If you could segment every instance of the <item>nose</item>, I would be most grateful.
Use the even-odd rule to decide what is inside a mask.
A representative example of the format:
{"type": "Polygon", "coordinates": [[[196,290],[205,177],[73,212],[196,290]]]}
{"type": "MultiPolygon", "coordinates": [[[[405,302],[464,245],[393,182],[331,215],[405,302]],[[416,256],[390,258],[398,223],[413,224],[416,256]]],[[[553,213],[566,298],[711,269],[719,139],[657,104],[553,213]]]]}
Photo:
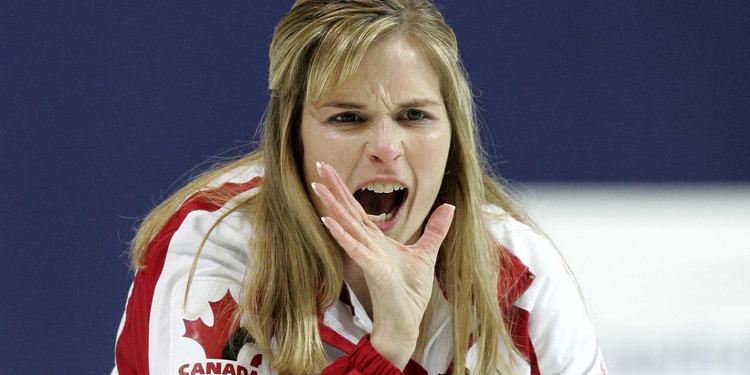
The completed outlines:
{"type": "Polygon", "coordinates": [[[374,128],[366,145],[366,152],[369,160],[376,164],[386,165],[400,158],[404,154],[402,135],[397,123],[396,125],[393,120],[386,118],[374,124],[374,128]]]}

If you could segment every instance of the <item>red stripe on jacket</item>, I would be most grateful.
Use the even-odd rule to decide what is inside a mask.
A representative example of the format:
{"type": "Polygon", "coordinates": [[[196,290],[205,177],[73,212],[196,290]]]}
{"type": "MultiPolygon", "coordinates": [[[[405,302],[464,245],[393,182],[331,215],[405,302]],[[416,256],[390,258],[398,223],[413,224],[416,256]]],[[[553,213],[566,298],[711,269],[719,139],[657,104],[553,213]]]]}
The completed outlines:
{"type": "Polygon", "coordinates": [[[530,365],[531,375],[540,375],[535,351],[529,335],[529,312],[518,307],[513,304],[529,287],[534,279],[534,275],[530,271],[520,260],[505,247],[500,245],[502,270],[506,272],[499,277],[498,284],[498,299],[505,321],[506,327],[517,350],[523,355],[530,365]]]}
{"type": "MultiPolygon", "coordinates": [[[[534,275],[530,271],[526,265],[504,246],[497,244],[501,270],[498,280],[497,291],[499,306],[505,320],[506,328],[517,350],[523,355],[530,365],[530,375],[540,375],[536,354],[529,335],[529,312],[513,305],[529,287],[534,279],[534,275]]],[[[454,374],[454,364],[452,361],[445,374],[454,374]]]]}

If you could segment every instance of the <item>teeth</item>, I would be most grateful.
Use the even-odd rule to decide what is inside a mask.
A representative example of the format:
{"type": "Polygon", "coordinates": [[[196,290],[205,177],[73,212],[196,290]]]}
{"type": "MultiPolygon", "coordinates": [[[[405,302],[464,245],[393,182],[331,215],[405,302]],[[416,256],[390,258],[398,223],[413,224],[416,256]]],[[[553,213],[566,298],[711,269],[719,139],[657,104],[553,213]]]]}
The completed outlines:
{"type": "Polygon", "coordinates": [[[391,192],[404,189],[404,186],[399,184],[385,183],[371,183],[362,188],[362,190],[367,190],[372,191],[376,193],[393,193],[391,192]]]}
{"type": "MultiPolygon", "coordinates": [[[[384,183],[378,182],[376,183],[371,183],[361,188],[361,190],[368,190],[377,193],[391,193],[394,191],[398,191],[406,188],[402,185],[397,183],[384,183]]],[[[374,215],[368,214],[369,220],[376,223],[388,221],[393,217],[393,213],[382,213],[378,215],[374,215]]]]}
{"type": "Polygon", "coordinates": [[[369,214],[367,215],[370,220],[371,221],[376,223],[379,222],[383,222],[387,221],[391,219],[393,215],[392,213],[383,213],[379,215],[371,215],[369,214]]]}

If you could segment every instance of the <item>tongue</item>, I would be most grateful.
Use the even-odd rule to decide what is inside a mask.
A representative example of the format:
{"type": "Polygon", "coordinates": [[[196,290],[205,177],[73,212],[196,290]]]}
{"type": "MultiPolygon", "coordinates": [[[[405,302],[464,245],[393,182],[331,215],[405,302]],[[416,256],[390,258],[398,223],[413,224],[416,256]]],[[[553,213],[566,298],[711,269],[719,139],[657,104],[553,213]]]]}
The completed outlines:
{"type": "Polygon", "coordinates": [[[364,209],[366,213],[373,215],[377,215],[390,212],[394,207],[396,203],[396,193],[377,193],[367,190],[359,190],[354,195],[364,209]]]}

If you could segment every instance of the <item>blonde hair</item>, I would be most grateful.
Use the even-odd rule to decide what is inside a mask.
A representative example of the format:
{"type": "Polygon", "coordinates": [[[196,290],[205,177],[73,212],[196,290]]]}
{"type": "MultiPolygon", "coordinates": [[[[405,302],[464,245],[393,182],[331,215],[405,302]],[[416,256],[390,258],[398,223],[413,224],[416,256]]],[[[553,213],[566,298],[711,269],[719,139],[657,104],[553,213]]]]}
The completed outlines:
{"type": "MultiPolygon", "coordinates": [[[[242,290],[241,311],[247,322],[246,327],[258,346],[271,356],[271,366],[280,373],[299,374],[316,373],[328,362],[318,331],[318,317],[337,300],[343,283],[341,254],[318,218],[302,176],[302,148],[299,127],[303,106],[345,81],[355,71],[370,46],[387,35],[400,33],[421,49],[441,78],[441,90],[452,128],[452,137],[446,170],[436,205],[445,202],[456,205],[453,225],[442,245],[435,270],[436,277],[451,306],[454,362],[461,373],[471,339],[478,349],[476,371],[483,374],[511,372],[511,355],[502,357],[500,345],[515,350],[499,306],[497,284],[504,263],[488,230],[485,208],[489,205],[499,206],[510,215],[521,214],[498,180],[492,176],[479,142],[473,97],[466,74],[460,61],[455,34],[429,0],[334,1],[328,0],[298,0],[277,25],[270,47],[269,87],[271,94],[262,125],[262,141],[258,150],[240,159],[209,171],[189,183],[149,213],[142,223],[133,243],[132,260],[135,267],[143,266],[149,243],[185,198],[229,170],[259,162],[264,166],[264,183],[258,194],[240,203],[234,210],[241,210],[253,223],[251,259],[242,290]]],[[[416,358],[421,359],[430,311],[429,306],[420,330],[416,358]]]]}

